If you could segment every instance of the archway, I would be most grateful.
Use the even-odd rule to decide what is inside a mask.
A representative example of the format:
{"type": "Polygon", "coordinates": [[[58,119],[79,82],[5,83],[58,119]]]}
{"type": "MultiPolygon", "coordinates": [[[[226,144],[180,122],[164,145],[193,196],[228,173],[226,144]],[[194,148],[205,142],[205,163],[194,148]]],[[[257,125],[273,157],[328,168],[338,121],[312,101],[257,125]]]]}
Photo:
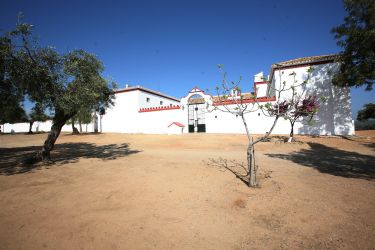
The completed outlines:
{"type": "Polygon", "coordinates": [[[205,113],[205,101],[204,97],[198,94],[193,94],[188,100],[188,127],[189,133],[200,132],[206,132],[205,113]]]}

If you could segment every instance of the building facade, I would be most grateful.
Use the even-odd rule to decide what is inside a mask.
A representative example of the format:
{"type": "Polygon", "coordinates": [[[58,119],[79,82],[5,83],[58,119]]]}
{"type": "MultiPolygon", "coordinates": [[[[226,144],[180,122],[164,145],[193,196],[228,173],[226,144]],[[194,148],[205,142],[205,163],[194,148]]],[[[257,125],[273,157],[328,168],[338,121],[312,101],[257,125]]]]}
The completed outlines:
{"type": "MultiPolygon", "coordinates": [[[[291,99],[291,91],[280,91],[284,89],[291,89],[293,85],[302,98],[306,96],[316,96],[322,99],[318,112],[309,123],[302,119],[296,122],[294,128],[295,134],[332,135],[354,135],[354,123],[352,119],[350,89],[337,87],[332,84],[332,79],[339,66],[335,60],[337,55],[326,55],[295,59],[278,63],[272,65],[269,76],[265,77],[262,72],[254,76],[253,92],[233,93],[224,100],[218,96],[212,96],[195,86],[185,97],[178,99],[140,86],[128,87],[116,91],[115,105],[103,115],[94,114],[94,122],[88,125],[88,132],[104,132],[158,134],[203,133],[227,133],[242,134],[246,132],[241,118],[233,112],[221,112],[223,111],[234,111],[240,95],[242,95],[241,102],[247,105],[254,112],[249,112],[245,116],[250,132],[254,134],[263,134],[269,131],[274,120],[258,107],[267,103],[273,104],[278,101],[291,99]]],[[[279,134],[290,134],[290,124],[287,120],[279,119],[272,133],[279,134]]],[[[4,131],[9,133],[12,126],[5,124],[4,131]]],[[[63,131],[71,131],[70,126],[64,126],[63,131]]]]}

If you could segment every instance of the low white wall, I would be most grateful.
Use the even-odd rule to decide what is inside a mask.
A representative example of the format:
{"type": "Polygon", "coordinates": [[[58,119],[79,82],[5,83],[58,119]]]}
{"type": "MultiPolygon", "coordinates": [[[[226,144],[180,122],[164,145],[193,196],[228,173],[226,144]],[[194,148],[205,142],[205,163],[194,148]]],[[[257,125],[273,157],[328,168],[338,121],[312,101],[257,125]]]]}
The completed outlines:
{"type": "MultiPolygon", "coordinates": [[[[13,124],[7,123],[2,125],[2,131],[5,133],[19,133],[28,132],[29,130],[29,123],[15,123],[13,124]]],[[[44,122],[34,122],[32,127],[32,131],[35,132],[49,132],[52,125],[52,121],[50,120],[48,120],[44,122]]]]}
{"type": "MultiPolygon", "coordinates": [[[[95,128],[93,123],[89,123],[91,124],[82,124],[82,133],[88,133],[95,132],[94,129],[95,128]]],[[[62,128],[61,132],[72,132],[72,125],[70,124],[65,124],[62,128]]],[[[78,123],[75,123],[75,127],[80,131],[80,127],[78,123]]],[[[99,125],[98,130],[100,133],[100,127],[99,125]]]]}
{"type": "Polygon", "coordinates": [[[2,125],[2,131],[5,133],[15,133],[28,132],[29,130],[29,123],[17,123],[13,124],[7,123],[2,125]]]}
{"type": "MultiPolygon", "coordinates": [[[[246,131],[242,120],[240,116],[237,116],[227,112],[223,112],[219,110],[216,110],[210,113],[206,113],[206,129],[207,133],[238,133],[242,134],[246,133],[246,131]]],[[[257,112],[247,113],[245,117],[250,134],[263,134],[269,131],[271,127],[274,119],[263,115],[262,111],[257,112]]],[[[278,126],[278,131],[286,133],[284,127],[278,126]]]]}
{"type": "MultiPolygon", "coordinates": [[[[2,132],[7,133],[27,133],[29,130],[29,123],[15,123],[13,124],[8,123],[1,125],[2,131],[2,132]]],[[[32,127],[32,132],[49,132],[51,128],[52,124],[52,120],[48,120],[44,122],[34,122],[33,126],[32,127]]],[[[82,124],[82,132],[94,132],[94,124],[92,123],[90,124],[82,124]]],[[[61,131],[64,132],[72,132],[72,126],[70,125],[64,125],[61,131]]],[[[79,124],[75,124],[75,126],[79,131],[79,124]]]]}

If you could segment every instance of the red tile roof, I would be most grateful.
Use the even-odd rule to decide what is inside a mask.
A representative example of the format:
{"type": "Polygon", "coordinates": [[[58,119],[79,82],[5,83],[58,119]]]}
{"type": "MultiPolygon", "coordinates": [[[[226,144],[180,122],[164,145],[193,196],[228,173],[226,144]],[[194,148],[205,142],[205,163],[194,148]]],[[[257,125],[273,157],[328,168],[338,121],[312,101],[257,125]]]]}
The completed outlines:
{"type": "Polygon", "coordinates": [[[180,127],[186,127],[184,125],[178,122],[172,122],[168,127],[172,126],[174,124],[180,127]]]}
{"type": "Polygon", "coordinates": [[[269,81],[272,82],[275,70],[279,70],[284,69],[301,67],[321,64],[332,63],[336,61],[340,58],[340,56],[336,54],[329,54],[327,55],[313,56],[294,59],[276,63],[271,66],[270,75],[269,81]]]}

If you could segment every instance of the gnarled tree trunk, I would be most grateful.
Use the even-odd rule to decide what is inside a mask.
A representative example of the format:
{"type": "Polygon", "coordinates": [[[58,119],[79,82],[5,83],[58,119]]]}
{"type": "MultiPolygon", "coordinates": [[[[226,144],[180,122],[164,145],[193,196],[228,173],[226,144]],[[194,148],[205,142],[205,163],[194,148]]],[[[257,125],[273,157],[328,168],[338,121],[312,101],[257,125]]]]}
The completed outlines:
{"type": "Polygon", "coordinates": [[[77,128],[75,126],[75,120],[73,119],[71,119],[72,129],[72,134],[79,134],[79,132],[77,128]]]}
{"type": "Polygon", "coordinates": [[[67,114],[62,111],[56,111],[55,115],[53,119],[53,124],[49,133],[48,134],[47,138],[44,143],[42,150],[36,153],[37,154],[27,161],[30,163],[35,163],[41,161],[48,161],[52,158],[50,158],[50,153],[54,146],[57,139],[60,134],[62,128],[65,124],[74,114],[67,114]]]}

